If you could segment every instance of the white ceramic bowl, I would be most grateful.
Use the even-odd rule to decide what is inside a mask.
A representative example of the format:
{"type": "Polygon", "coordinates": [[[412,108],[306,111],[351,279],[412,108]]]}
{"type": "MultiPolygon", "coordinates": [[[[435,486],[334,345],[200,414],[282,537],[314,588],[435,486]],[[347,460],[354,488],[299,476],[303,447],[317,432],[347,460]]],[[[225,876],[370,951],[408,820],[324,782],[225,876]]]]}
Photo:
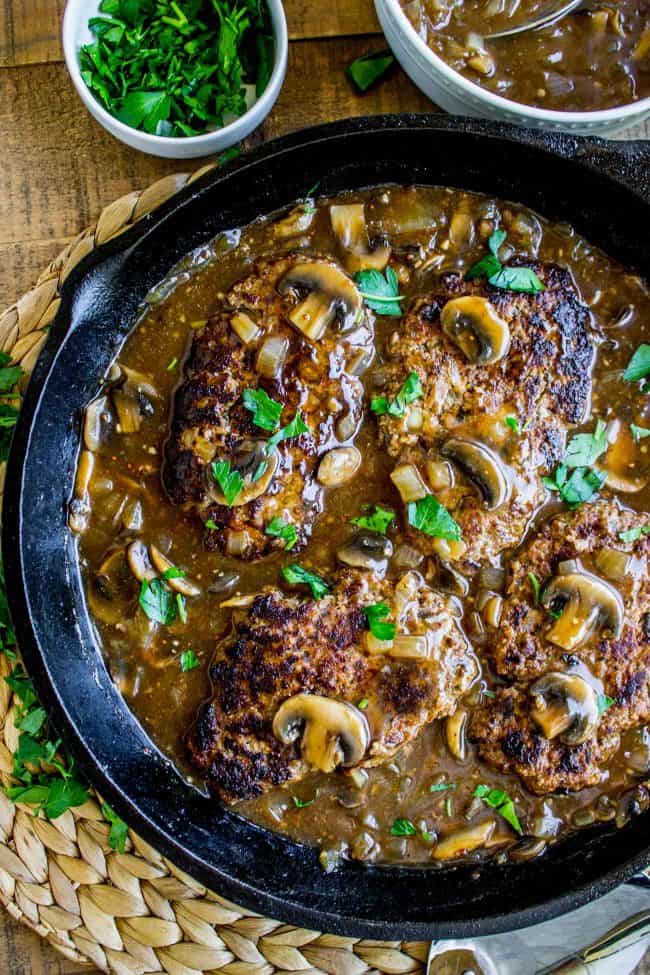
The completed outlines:
{"type": "Polygon", "coordinates": [[[549,110],[527,106],[508,100],[474,84],[455,71],[430,49],[417,33],[401,8],[399,0],[375,0],[377,14],[389,44],[401,65],[416,85],[435,103],[450,113],[505,121],[537,128],[566,131],[574,134],[611,136],[623,129],[642,121],[650,115],[650,97],[619,107],[599,111],[571,112],[549,110]]]}
{"type": "Polygon", "coordinates": [[[97,14],[100,0],[68,0],[63,21],[63,48],[67,68],[78,93],[88,110],[103,127],[119,140],[146,153],[167,158],[193,158],[210,155],[232,146],[250,134],[266,117],[277,99],[285,79],[288,51],[287,24],[281,0],[267,0],[275,39],[275,60],[273,70],[265,91],[251,106],[245,114],[220,129],[196,136],[181,138],[161,137],[137,130],[117,120],[98,102],[83,80],[80,73],[78,53],[81,46],[92,41],[93,37],[87,26],[89,18],[97,14]]]}

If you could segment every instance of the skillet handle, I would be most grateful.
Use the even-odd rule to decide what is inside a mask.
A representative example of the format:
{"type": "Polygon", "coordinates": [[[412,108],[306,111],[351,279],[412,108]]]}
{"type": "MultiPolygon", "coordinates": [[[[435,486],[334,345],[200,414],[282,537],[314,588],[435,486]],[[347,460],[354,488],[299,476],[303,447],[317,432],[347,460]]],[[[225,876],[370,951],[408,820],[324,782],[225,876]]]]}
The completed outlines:
{"type": "MultiPolygon", "coordinates": [[[[577,144],[573,158],[609,175],[618,182],[632,189],[642,197],[646,202],[650,203],[650,140],[624,140],[582,139],[577,144]]],[[[606,207],[608,201],[602,201],[606,207]]]]}

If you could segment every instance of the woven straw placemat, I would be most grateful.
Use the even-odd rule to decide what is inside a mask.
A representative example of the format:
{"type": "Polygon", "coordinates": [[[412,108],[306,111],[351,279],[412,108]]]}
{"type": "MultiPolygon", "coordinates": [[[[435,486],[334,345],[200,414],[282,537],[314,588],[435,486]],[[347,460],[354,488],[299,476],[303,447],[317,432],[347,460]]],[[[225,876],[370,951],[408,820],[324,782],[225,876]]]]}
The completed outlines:
{"type": "MultiPolygon", "coordinates": [[[[130,830],[124,854],[113,850],[108,842],[109,826],[95,797],[50,822],[32,806],[11,802],[0,789],[0,900],[12,916],[34,929],[70,959],[90,962],[113,975],[144,975],[149,972],[180,975],[283,975],[289,973],[352,975],[381,972],[393,975],[422,971],[428,950],[427,943],[368,941],[318,933],[265,918],[232,904],[190,878],[130,830]]],[[[194,173],[166,176],[142,192],[129,193],[104,209],[95,225],[82,232],[44,271],[34,288],[0,316],[0,347],[30,376],[57,310],[61,286],[72,269],[96,247],[123,232],[208,169],[210,165],[194,173]]],[[[9,785],[19,733],[14,722],[18,702],[5,680],[10,668],[6,655],[0,654],[0,782],[9,785]]]]}

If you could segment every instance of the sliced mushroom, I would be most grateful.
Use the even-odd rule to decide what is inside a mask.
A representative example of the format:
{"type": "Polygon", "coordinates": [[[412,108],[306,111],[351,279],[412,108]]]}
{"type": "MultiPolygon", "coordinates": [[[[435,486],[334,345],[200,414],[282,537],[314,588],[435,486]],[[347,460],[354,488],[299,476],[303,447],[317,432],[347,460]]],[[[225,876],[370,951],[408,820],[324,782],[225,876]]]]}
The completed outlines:
{"type": "Polygon", "coordinates": [[[124,547],[108,551],[96,573],[90,577],[87,594],[88,603],[94,617],[107,624],[114,625],[123,621],[130,613],[137,592],[124,547]]]}
{"type": "Polygon", "coordinates": [[[352,479],[359,469],[362,459],[360,451],[353,446],[332,449],[322,459],[318,467],[317,478],[320,483],[327,487],[339,487],[352,479]]]}
{"type": "Polygon", "coordinates": [[[330,207],[330,215],[332,227],[335,235],[344,254],[345,265],[348,271],[353,274],[361,270],[368,269],[384,270],[388,263],[391,253],[391,247],[384,243],[377,246],[370,245],[365,217],[364,203],[335,205],[330,207]]]}
{"type": "Polygon", "coordinates": [[[486,365],[497,362],[507,354],[510,343],[510,331],[507,322],[499,316],[493,305],[485,298],[478,296],[463,296],[448,301],[441,311],[440,320],[443,331],[463,352],[470,363],[486,365]]]}
{"type": "Polygon", "coordinates": [[[509,482],[505,467],[497,455],[483,444],[475,441],[458,438],[449,438],[441,449],[441,453],[455,464],[476,487],[484,501],[488,510],[496,510],[509,500],[509,482]]]}
{"type": "Polygon", "coordinates": [[[108,439],[114,425],[114,419],[108,401],[108,397],[104,395],[99,397],[90,403],[85,411],[83,429],[83,436],[85,447],[92,452],[97,451],[108,439]]]}
{"type": "MultiPolygon", "coordinates": [[[[279,462],[279,458],[276,450],[268,454],[264,441],[252,445],[246,444],[231,460],[232,468],[238,470],[244,479],[242,488],[231,504],[232,507],[238,507],[248,503],[265,493],[270,485],[276,472],[279,462]],[[264,464],[263,472],[258,474],[264,464]]],[[[210,467],[206,468],[207,490],[211,499],[221,505],[227,505],[226,499],[212,475],[210,467]]]]}
{"type": "Polygon", "coordinates": [[[256,340],[263,333],[259,327],[247,313],[239,311],[233,314],[230,321],[230,325],[245,346],[256,340]]]}
{"type": "Polygon", "coordinates": [[[322,261],[311,261],[295,265],[278,283],[278,292],[283,295],[293,292],[299,295],[307,294],[288,314],[291,324],[312,341],[318,341],[330,325],[337,321],[342,331],[347,331],[360,321],[363,311],[362,298],[354,283],[340,268],[322,261]]]}
{"type": "Polygon", "coordinates": [[[530,712],[532,718],[542,731],[546,738],[551,739],[559,736],[561,741],[572,746],[580,744],[592,735],[597,726],[599,718],[598,700],[594,688],[581,677],[573,673],[549,672],[530,686],[530,693],[533,698],[533,705],[530,712]]]}
{"type": "Polygon", "coordinates": [[[433,858],[437,860],[446,860],[465,855],[485,845],[492,837],[496,824],[493,818],[480,823],[457,830],[449,834],[439,841],[432,854],[433,858]]]}
{"type": "Polygon", "coordinates": [[[386,571],[388,560],[393,555],[393,546],[391,541],[385,536],[377,532],[367,531],[361,531],[337,549],[337,557],[342,563],[355,568],[360,568],[382,573],[386,571]]]}
{"type": "Polygon", "coordinates": [[[147,546],[140,540],[136,540],[129,545],[127,549],[127,560],[134,577],[140,582],[145,580],[150,581],[156,577],[157,573],[151,562],[147,546]]]}
{"type": "Polygon", "coordinates": [[[295,206],[285,217],[274,224],[274,232],[276,237],[287,238],[299,236],[309,230],[315,214],[316,210],[311,201],[304,201],[295,206]]]}
{"type": "Polygon", "coordinates": [[[126,367],[122,367],[124,380],[120,385],[113,388],[111,396],[117,415],[119,432],[123,434],[135,433],[139,431],[144,418],[153,414],[154,410],[152,401],[158,397],[158,393],[148,378],[136,371],[126,367]]]}
{"type": "MultiPolygon", "coordinates": [[[[187,597],[195,597],[201,594],[200,588],[184,576],[177,576],[170,574],[165,580],[171,589],[187,597]]],[[[152,544],[149,547],[150,558],[155,568],[160,575],[164,575],[168,572],[177,568],[157,547],[152,544]]]]}
{"type": "Polygon", "coordinates": [[[459,708],[445,720],[445,739],[448,748],[453,757],[459,761],[464,761],[466,754],[466,747],[465,730],[468,716],[467,711],[463,708],[459,708]]]}
{"type": "Polygon", "coordinates": [[[333,772],[338,765],[351,766],[361,761],[369,745],[370,735],[367,721],[363,713],[351,704],[318,695],[299,693],[286,700],[276,712],[273,722],[273,732],[280,742],[287,745],[301,739],[301,750],[304,761],[310,766],[326,773],[333,772]]]}
{"type": "Polygon", "coordinates": [[[624,619],[624,607],[622,597],[612,585],[594,574],[583,570],[557,575],[544,589],[540,602],[546,609],[561,610],[561,615],[546,634],[548,640],[568,651],[572,651],[586,640],[597,626],[609,629],[614,637],[620,636],[624,619]]]}

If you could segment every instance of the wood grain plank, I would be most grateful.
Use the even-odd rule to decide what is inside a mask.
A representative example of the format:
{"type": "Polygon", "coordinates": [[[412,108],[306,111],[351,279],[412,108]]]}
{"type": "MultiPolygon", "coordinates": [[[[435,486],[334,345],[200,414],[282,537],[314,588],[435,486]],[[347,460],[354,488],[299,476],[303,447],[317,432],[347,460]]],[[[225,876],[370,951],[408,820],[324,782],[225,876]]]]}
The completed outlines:
{"type": "MultiPolygon", "coordinates": [[[[92,119],[79,100],[61,63],[5,69],[0,76],[0,144],[9,163],[0,168],[0,255],[0,307],[12,301],[31,285],[46,262],[52,257],[52,240],[62,244],[93,220],[106,204],[135,188],[143,188],[165,174],[199,167],[199,161],[181,162],[145,156],[117,142],[92,119]],[[51,92],[57,92],[57,111],[53,113],[51,92]]],[[[383,84],[364,96],[355,94],[342,73],[347,62],[377,45],[377,39],[352,38],[291,44],[287,82],[272,114],[253,138],[254,143],[327,119],[399,111],[430,111],[432,106],[397,69],[383,84]]]]}
{"type": "Polygon", "coordinates": [[[65,958],[32,930],[16,921],[0,908],[0,971],[5,975],[102,975],[95,967],[83,966],[65,958]]]}
{"type": "MultiPolygon", "coordinates": [[[[0,0],[0,67],[24,66],[47,62],[61,61],[63,57],[60,37],[64,0],[0,0]]],[[[291,39],[310,39],[381,32],[371,0],[331,0],[326,5],[311,0],[285,0],[285,9],[291,39]]]]}

